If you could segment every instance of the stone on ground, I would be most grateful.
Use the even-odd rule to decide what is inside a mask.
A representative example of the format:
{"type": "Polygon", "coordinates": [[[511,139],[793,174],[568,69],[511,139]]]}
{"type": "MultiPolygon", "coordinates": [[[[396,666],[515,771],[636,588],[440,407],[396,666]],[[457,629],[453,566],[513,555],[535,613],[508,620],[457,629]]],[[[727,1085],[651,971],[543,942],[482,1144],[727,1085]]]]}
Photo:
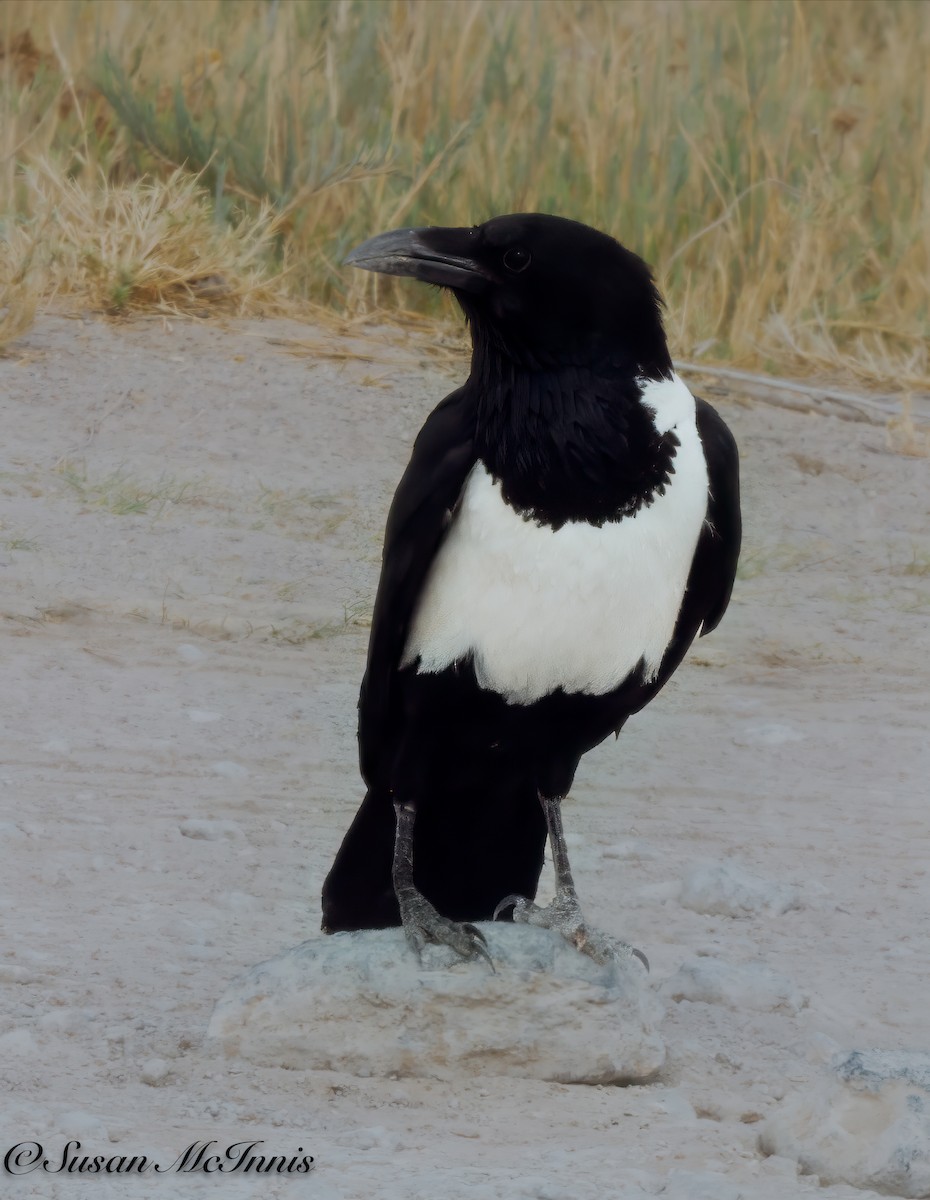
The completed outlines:
{"type": "Polygon", "coordinates": [[[596,1084],[638,1082],[653,1076],[664,1063],[664,1045],[656,1029],[663,1010],[636,959],[600,965],[575,950],[559,934],[540,928],[499,923],[480,925],[496,967],[493,973],[484,960],[462,961],[446,947],[426,947],[421,965],[398,929],[345,933],[313,939],[258,965],[234,982],[216,1004],[207,1034],[227,1053],[260,1065],[337,1071],[362,1076],[411,1076],[447,1078],[459,1073],[515,1076],[553,1081],[596,1084]]]}
{"type": "Polygon", "coordinates": [[[759,1142],[763,1152],[795,1159],[805,1172],[816,1174],[824,1185],[843,1183],[896,1196],[912,1198],[930,1198],[930,1052],[856,1051],[835,1059],[828,1077],[818,1086],[788,1098],[765,1125],[759,1142]]]}

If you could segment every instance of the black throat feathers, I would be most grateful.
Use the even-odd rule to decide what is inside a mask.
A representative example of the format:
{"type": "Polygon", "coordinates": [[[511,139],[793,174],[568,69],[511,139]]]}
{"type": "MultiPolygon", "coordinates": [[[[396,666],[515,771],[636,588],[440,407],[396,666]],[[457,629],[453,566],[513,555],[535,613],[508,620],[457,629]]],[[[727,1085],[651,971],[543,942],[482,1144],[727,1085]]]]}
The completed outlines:
{"type": "Polygon", "coordinates": [[[679,441],[674,432],[658,433],[649,410],[641,403],[642,387],[630,367],[609,367],[596,371],[575,365],[532,369],[498,361],[495,371],[473,370],[468,386],[477,388],[476,450],[487,471],[500,483],[504,500],[526,519],[558,529],[568,522],[586,522],[598,527],[633,515],[663,493],[674,472],[674,460],[679,441]]]}

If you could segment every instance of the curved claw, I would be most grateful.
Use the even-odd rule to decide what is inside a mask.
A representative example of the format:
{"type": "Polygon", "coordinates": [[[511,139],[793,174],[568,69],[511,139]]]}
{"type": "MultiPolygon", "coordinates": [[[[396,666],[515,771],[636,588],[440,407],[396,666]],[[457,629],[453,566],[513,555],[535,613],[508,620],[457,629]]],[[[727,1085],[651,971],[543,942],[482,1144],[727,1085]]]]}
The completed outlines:
{"type": "Polygon", "coordinates": [[[486,961],[490,968],[492,973],[496,973],[492,957],[487,946],[487,941],[484,935],[477,927],[470,923],[463,923],[460,928],[465,931],[471,936],[473,952],[486,961]]]}
{"type": "Polygon", "coordinates": [[[421,928],[418,932],[424,941],[450,946],[464,959],[479,957],[485,960],[494,974],[496,972],[484,934],[471,923],[458,923],[439,916],[437,923],[427,928],[421,928]]]}
{"type": "Polygon", "coordinates": [[[501,912],[510,907],[516,907],[518,903],[527,904],[526,898],[516,894],[510,894],[497,904],[491,920],[497,921],[501,912]]]}
{"type": "Polygon", "coordinates": [[[474,925],[470,923],[463,923],[461,926],[462,929],[467,931],[484,946],[487,947],[487,940],[481,931],[474,925]]]}
{"type": "Polygon", "coordinates": [[[401,902],[401,915],[403,928],[409,945],[419,957],[426,943],[448,946],[464,959],[482,957],[491,968],[492,973],[496,973],[485,936],[474,924],[456,922],[444,917],[419,893],[412,896],[405,896],[401,902]]]}
{"type": "Polygon", "coordinates": [[[635,947],[631,947],[631,956],[637,958],[643,965],[647,974],[650,973],[650,966],[647,958],[645,954],[635,947]]]}
{"type": "Polygon", "coordinates": [[[510,894],[500,901],[493,912],[493,919],[497,921],[502,911],[510,907],[514,908],[513,917],[514,922],[531,924],[559,932],[581,952],[598,962],[605,963],[612,959],[634,957],[639,960],[646,972],[650,971],[648,960],[643,952],[627,943],[607,936],[588,926],[584,921],[574,893],[567,890],[557,894],[554,900],[546,907],[542,907],[520,895],[510,894]]]}

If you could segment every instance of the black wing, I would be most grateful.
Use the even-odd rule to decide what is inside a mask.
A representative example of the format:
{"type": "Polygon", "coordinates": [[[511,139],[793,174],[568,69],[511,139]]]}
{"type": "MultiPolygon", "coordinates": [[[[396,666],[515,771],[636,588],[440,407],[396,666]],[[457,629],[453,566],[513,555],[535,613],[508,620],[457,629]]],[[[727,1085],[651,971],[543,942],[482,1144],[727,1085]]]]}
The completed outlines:
{"type": "Polygon", "coordinates": [[[465,481],[476,460],[474,445],[475,416],[474,401],[464,387],[448,396],[427,419],[415,442],[411,459],[394,496],[386,526],[381,575],[374,608],[367,663],[359,700],[359,743],[361,774],[370,788],[377,783],[384,750],[393,742],[392,718],[397,718],[394,685],[416,606],[430,566],[441,543],[465,481]]]}
{"type": "Polygon", "coordinates": [[[701,636],[716,628],[729,603],[735,576],[741,541],[741,519],[739,495],[739,464],[736,443],[728,427],[713,407],[696,397],[697,426],[705,455],[709,479],[709,494],[706,521],[700,537],[688,583],[687,607],[701,618],[701,636]]]}

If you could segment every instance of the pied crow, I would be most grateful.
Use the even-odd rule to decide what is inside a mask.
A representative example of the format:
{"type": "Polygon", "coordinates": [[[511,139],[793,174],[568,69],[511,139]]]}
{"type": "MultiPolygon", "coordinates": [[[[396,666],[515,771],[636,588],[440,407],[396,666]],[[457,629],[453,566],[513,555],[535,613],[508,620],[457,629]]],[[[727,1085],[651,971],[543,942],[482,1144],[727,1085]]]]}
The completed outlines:
{"type": "Polygon", "coordinates": [[[646,263],[611,237],[574,221],[543,214],[514,214],[470,228],[402,229],[373,237],[352,251],[346,262],[363,269],[419,279],[451,290],[467,318],[473,346],[469,379],[434,409],[421,430],[390,510],[359,710],[360,767],[368,790],[323,886],[323,929],[329,932],[403,925],[411,946],[446,942],[463,956],[489,955],[473,922],[501,915],[555,928],[595,959],[637,952],[586,925],[577,900],[559,812],[581,758],[651,700],[674,672],[695,636],[717,626],[730,599],[740,542],[737,449],[730,431],[713,408],[693,395],[673,370],[661,319],[662,301],[646,263]],[[533,904],[548,834],[555,871],[556,899],[545,908],[533,904]]]}

